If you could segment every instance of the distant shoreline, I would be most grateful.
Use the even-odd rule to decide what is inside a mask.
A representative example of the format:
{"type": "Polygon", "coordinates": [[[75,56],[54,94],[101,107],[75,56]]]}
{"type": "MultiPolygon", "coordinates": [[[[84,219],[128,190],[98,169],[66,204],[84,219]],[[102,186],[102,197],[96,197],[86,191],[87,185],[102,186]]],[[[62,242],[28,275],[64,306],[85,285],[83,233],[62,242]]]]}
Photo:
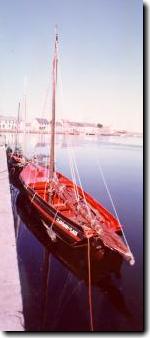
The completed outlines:
{"type": "MultiPolygon", "coordinates": [[[[122,133],[118,131],[112,132],[108,133],[110,132],[104,133],[105,132],[99,133],[86,133],[66,132],[62,132],[56,131],[56,135],[65,135],[82,136],[90,136],[88,137],[95,136],[102,136],[106,137],[110,136],[123,137],[143,137],[143,133],[135,132],[130,132],[122,133]]],[[[23,133],[30,134],[40,134],[47,135],[51,134],[51,132],[45,131],[18,131],[17,133],[20,134],[25,134],[23,133]]],[[[6,130],[0,129],[0,133],[3,134],[7,133],[16,134],[16,131],[17,130],[6,130]]]]}

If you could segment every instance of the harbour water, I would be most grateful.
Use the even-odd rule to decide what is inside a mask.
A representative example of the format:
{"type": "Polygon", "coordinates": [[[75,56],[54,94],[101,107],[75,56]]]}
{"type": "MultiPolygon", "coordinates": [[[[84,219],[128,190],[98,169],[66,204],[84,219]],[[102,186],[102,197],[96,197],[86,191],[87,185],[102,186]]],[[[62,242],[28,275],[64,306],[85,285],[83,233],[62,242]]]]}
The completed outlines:
{"type": "MultiPolygon", "coordinates": [[[[141,138],[113,137],[107,137],[64,135],[56,135],[56,166],[58,171],[63,172],[66,176],[71,177],[70,163],[74,158],[77,164],[83,188],[104,205],[110,212],[114,212],[103,178],[102,173],[112,198],[129,245],[135,257],[135,265],[131,267],[126,262],[122,262],[117,271],[113,272],[113,267],[102,273],[98,265],[92,284],[92,300],[94,331],[143,331],[143,325],[143,205],[143,150],[141,138]]],[[[50,243],[45,233],[43,233],[40,221],[17,188],[11,185],[13,211],[14,215],[19,266],[22,290],[26,331],[90,331],[88,284],[84,272],[84,266],[81,257],[58,245],[54,248],[50,243]]],[[[28,159],[36,155],[36,161],[47,163],[49,154],[49,135],[20,135],[17,139],[28,159]]],[[[15,145],[15,135],[6,133],[6,144],[15,145]]]]}

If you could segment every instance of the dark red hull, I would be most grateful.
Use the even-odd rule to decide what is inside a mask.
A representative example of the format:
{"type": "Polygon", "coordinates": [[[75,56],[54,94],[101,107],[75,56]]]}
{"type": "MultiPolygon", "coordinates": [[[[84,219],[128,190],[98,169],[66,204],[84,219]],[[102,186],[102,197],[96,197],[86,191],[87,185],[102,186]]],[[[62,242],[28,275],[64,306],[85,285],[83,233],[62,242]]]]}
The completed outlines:
{"type": "MultiPolygon", "coordinates": [[[[117,245],[122,255],[128,260],[130,260],[128,249],[117,234],[121,231],[120,225],[113,215],[108,212],[102,205],[85,192],[83,192],[81,188],[77,186],[76,187],[80,196],[84,194],[84,198],[90,207],[91,212],[101,216],[102,224],[103,222],[102,228],[105,234],[104,241],[102,239],[96,231],[89,227],[88,231],[84,231],[85,227],[79,223],[83,223],[84,214],[80,215],[79,220],[77,214],[73,212],[70,205],[66,207],[65,202],[63,205],[58,203],[59,196],[55,197],[53,203],[48,203],[48,196],[47,179],[48,169],[41,167],[36,167],[30,164],[25,167],[20,174],[19,178],[26,194],[45,225],[48,229],[51,228],[58,238],[61,238],[65,243],[74,248],[87,246],[88,239],[90,243],[93,255],[100,259],[109,251],[112,250],[117,251],[117,245]],[[114,243],[109,247],[109,243],[114,243]],[[110,242],[109,236],[111,240],[110,242]]],[[[64,186],[73,191],[73,182],[61,174],[60,173],[56,173],[60,187],[64,186]]]]}

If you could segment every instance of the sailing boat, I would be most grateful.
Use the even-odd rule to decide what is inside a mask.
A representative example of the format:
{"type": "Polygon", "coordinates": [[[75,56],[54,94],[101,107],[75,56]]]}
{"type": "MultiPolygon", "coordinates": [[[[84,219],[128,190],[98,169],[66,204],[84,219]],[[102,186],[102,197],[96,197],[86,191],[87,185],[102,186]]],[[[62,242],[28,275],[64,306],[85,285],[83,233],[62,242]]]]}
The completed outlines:
{"type": "Polygon", "coordinates": [[[7,153],[7,160],[10,177],[17,178],[20,172],[24,166],[26,162],[26,158],[23,156],[20,146],[19,148],[18,139],[19,128],[20,118],[20,103],[19,101],[18,108],[17,118],[16,125],[15,141],[14,148],[14,152],[9,146],[6,151],[7,153]]]}
{"type": "MultiPolygon", "coordinates": [[[[22,221],[44,247],[46,249],[59,260],[71,271],[77,275],[81,279],[86,279],[86,284],[88,280],[87,248],[85,246],[84,250],[71,250],[69,246],[64,243],[61,238],[57,238],[57,241],[51,241],[47,233],[48,228],[43,227],[43,223],[40,219],[37,213],[35,213],[35,209],[33,205],[28,203],[28,198],[24,193],[20,192],[17,197],[14,207],[17,214],[22,221]]],[[[91,262],[91,276],[92,282],[99,282],[101,275],[111,273],[115,275],[120,276],[120,272],[123,261],[122,257],[119,255],[113,255],[111,250],[110,254],[102,260],[100,265],[99,260],[93,259],[91,262]]]]}
{"type": "Polygon", "coordinates": [[[56,33],[55,39],[53,60],[52,65],[52,110],[51,133],[50,156],[50,163],[48,168],[32,163],[28,163],[22,170],[19,176],[20,181],[24,190],[32,204],[42,220],[44,225],[49,229],[49,235],[53,241],[57,241],[57,237],[74,249],[87,247],[88,244],[90,247],[91,256],[99,260],[103,259],[108,253],[112,252],[117,255],[121,256],[132,265],[134,264],[134,258],[129,248],[128,244],[124,242],[120,234],[123,234],[121,225],[117,219],[97,201],[73,181],[66,177],[61,173],[57,172],[55,166],[55,127],[57,71],[58,63],[58,34],[56,33]]]}

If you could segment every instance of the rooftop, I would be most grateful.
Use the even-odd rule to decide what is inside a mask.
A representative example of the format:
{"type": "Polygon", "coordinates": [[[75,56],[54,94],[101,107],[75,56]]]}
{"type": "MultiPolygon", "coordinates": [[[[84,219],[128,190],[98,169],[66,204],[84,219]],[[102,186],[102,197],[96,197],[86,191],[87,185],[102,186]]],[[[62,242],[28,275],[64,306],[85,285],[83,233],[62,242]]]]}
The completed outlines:
{"type": "Polygon", "coordinates": [[[36,119],[38,123],[44,125],[42,124],[47,124],[48,126],[49,123],[47,119],[45,118],[36,118],[36,119]]]}

